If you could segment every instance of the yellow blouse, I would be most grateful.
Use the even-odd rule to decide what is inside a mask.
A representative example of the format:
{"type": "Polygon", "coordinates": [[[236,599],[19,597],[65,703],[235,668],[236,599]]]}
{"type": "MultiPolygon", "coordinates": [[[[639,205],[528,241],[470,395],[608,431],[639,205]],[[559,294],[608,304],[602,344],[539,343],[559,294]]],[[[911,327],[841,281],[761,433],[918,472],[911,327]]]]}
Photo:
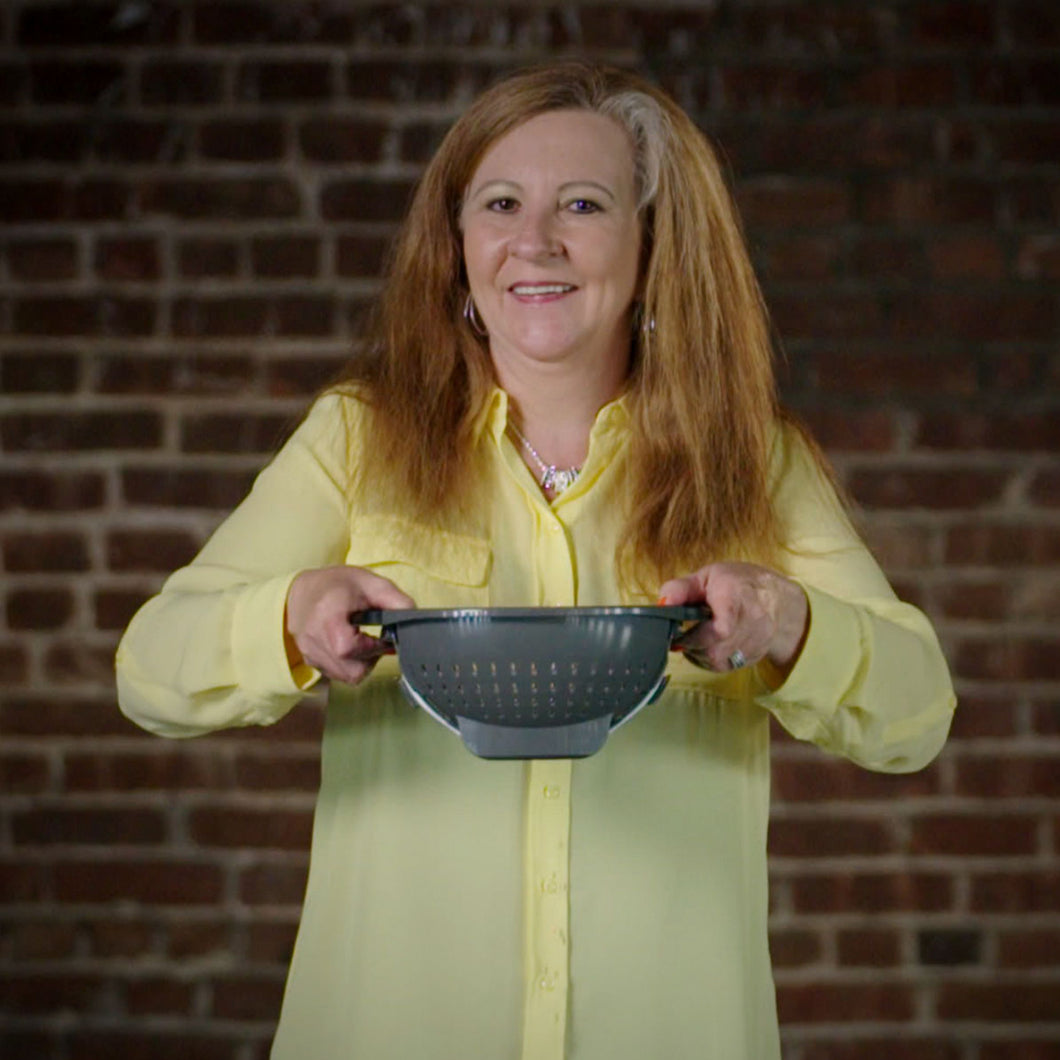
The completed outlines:
{"type": "MultiPolygon", "coordinates": [[[[781,433],[774,451],[773,494],[791,549],[788,572],[807,589],[812,617],[803,653],[783,684],[774,688],[760,668],[713,675],[673,655],[668,690],[586,760],[519,762],[478,760],[454,735],[402,698],[392,657],[356,689],[334,682],[329,692],[307,894],[272,1056],[275,1060],[686,1060],[777,1060],[779,1043],[767,939],[766,837],[769,796],[768,714],[798,737],[877,770],[912,771],[930,761],[945,739],[955,701],[947,668],[927,618],[895,597],[795,433],[781,433]]],[[[298,570],[339,563],[368,567],[390,578],[424,607],[605,604],[620,600],[611,564],[620,523],[610,490],[629,428],[621,400],[600,410],[581,477],[549,505],[506,436],[507,396],[498,390],[481,422],[492,504],[482,536],[435,531],[394,512],[351,511],[344,486],[351,446],[359,446],[364,409],[352,397],[323,397],[191,565],[176,572],[132,620],[117,653],[120,709],[148,730],[173,738],[278,720],[320,677],[307,667],[290,672],[282,639],[286,590],[298,570]]]]}

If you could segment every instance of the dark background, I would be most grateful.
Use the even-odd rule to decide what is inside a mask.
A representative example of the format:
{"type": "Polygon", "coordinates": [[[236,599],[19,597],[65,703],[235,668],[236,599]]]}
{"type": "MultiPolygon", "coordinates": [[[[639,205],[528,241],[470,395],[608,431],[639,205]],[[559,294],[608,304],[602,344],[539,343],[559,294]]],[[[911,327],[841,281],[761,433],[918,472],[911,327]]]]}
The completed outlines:
{"type": "Polygon", "coordinates": [[[569,4],[142,3],[7,3],[0,7],[0,556],[4,575],[0,619],[0,1054],[11,1060],[257,1060],[266,1056],[302,897],[317,767],[320,706],[307,704],[274,728],[176,743],[140,734],[116,711],[112,651],[131,612],[234,505],[312,394],[353,351],[384,251],[419,171],[449,121],[500,71],[560,54],[590,55],[638,68],[668,88],[723,149],[785,357],[784,393],[816,429],[859,507],[866,534],[899,590],[935,617],[962,696],[951,740],[937,763],[912,777],[873,776],[780,737],[775,745],[772,932],[787,1060],[1056,1060],[1060,1055],[1060,259],[1060,7],[1055,0],[569,4]]]}

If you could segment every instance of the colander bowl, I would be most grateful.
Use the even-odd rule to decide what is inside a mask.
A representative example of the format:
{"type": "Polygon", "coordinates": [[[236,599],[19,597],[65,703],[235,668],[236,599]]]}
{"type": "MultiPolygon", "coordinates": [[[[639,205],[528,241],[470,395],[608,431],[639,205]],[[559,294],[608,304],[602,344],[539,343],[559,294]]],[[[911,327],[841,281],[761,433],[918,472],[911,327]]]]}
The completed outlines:
{"type": "Polygon", "coordinates": [[[658,697],[666,683],[665,669],[671,644],[684,625],[709,615],[702,607],[609,606],[599,607],[428,609],[368,611],[350,616],[357,625],[382,626],[382,635],[395,645],[401,674],[400,685],[407,698],[457,735],[475,755],[489,759],[574,758],[590,756],[602,747],[609,734],[658,697]]]}

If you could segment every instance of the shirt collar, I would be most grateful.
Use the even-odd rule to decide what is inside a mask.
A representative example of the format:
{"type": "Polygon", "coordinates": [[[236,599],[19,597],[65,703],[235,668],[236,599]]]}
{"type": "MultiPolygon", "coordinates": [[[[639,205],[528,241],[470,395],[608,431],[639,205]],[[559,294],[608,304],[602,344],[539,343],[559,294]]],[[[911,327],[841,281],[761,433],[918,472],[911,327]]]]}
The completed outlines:
{"type": "MultiPolygon", "coordinates": [[[[509,402],[507,393],[499,387],[494,387],[475,422],[474,435],[476,439],[488,432],[498,446],[507,429],[509,402]]],[[[631,397],[627,391],[617,398],[603,406],[597,414],[591,432],[591,438],[608,435],[615,431],[620,431],[627,427],[630,421],[630,411],[631,397]]]]}

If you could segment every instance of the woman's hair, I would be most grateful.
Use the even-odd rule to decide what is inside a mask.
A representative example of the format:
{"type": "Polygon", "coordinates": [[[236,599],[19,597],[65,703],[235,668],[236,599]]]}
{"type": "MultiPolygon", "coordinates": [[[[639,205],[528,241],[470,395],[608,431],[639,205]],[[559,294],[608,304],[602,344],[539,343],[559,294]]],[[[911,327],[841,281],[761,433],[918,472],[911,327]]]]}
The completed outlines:
{"type": "Polygon", "coordinates": [[[643,231],[643,303],[639,308],[628,391],[633,430],[622,478],[627,525],[616,561],[625,586],[647,592],[662,579],[735,555],[775,560],[779,544],[768,484],[769,451],[778,417],[770,336],[763,300],[748,257],[740,223],[716,155],[703,134],[672,100],[645,80],[624,71],[581,62],[561,62],[512,75],[480,95],[452,127],[422,177],[388,265],[386,282],[364,355],[354,360],[344,382],[368,399],[374,448],[387,454],[385,469],[366,468],[370,489],[414,507],[421,518],[443,520],[474,494],[476,475],[476,425],[496,383],[487,345],[462,316],[469,289],[463,266],[460,216],[466,190],[483,155],[499,138],[527,120],[545,112],[578,109],[611,116],[627,130],[634,146],[635,174],[643,231]]]}

